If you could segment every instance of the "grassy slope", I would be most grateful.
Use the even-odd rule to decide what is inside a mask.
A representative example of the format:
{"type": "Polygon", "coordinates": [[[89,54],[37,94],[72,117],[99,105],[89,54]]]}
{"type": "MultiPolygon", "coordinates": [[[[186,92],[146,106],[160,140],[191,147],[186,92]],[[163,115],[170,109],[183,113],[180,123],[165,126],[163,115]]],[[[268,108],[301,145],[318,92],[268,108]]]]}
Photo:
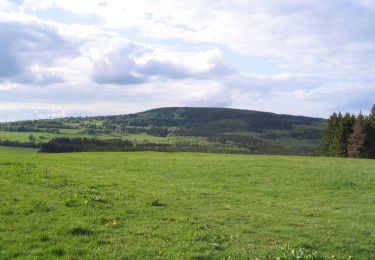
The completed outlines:
{"type": "Polygon", "coordinates": [[[323,158],[228,155],[211,154],[138,152],[134,153],[29,154],[0,155],[0,258],[52,257],[63,256],[70,258],[144,258],[160,256],[164,258],[213,257],[252,258],[281,257],[285,254],[289,260],[300,248],[305,255],[317,253],[320,257],[348,259],[353,256],[357,259],[375,259],[375,161],[323,158]],[[161,205],[150,206],[152,199],[158,199],[161,205]]]}

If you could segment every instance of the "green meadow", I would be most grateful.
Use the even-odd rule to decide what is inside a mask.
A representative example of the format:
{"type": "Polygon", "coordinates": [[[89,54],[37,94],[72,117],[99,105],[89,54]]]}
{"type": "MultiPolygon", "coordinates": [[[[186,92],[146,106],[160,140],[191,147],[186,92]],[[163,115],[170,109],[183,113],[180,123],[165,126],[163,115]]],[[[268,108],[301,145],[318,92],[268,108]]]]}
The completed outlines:
{"type": "Polygon", "coordinates": [[[55,154],[17,153],[0,147],[0,259],[49,259],[59,257],[69,259],[146,259],[151,258],[176,259],[375,259],[375,161],[369,160],[303,157],[238,155],[191,153],[169,153],[147,152],[55,154]]]}
{"type": "Polygon", "coordinates": [[[16,147],[0,146],[0,155],[5,154],[23,153],[34,153],[38,150],[34,148],[32,148],[16,147]]]}

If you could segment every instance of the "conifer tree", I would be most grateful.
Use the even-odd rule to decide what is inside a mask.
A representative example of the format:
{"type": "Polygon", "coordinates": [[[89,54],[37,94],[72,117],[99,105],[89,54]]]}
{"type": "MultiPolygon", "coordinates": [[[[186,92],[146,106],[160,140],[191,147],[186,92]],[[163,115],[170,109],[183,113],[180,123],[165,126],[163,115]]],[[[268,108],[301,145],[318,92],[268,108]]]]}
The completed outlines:
{"type": "Polygon", "coordinates": [[[365,119],[361,112],[356,119],[356,120],[353,126],[353,132],[350,136],[348,142],[348,156],[357,158],[362,157],[364,157],[366,153],[365,144],[366,144],[367,134],[365,124],[365,119]]]}
{"type": "Polygon", "coordinates": [[[337,119],[337,115],[338,114],[334,113],[328,118],[326,126],[324,130],[322,143],[321,147],[322,153],[323,155],[330,156],[329,149],[330,145],[331,146],[333,135],[334,129],[334,125],[337,119]]]}
{"type": "Polygon", "coordinates": [[[343,123],[343,117],[341,113],[340,113],[335,117],[334,118],[332,128],[332,134],[330,143],[328,148],[328,152],[330,156],[337,157],[342,157],[346,156],[346,148],[345,144],[346,142],[345,137],[345,133],[343,123]]]}
{"type": "Polygon", "coordinates": [[[342,121],[344,132],[344,141],[345,157],[348,156],[348,151],[347,153],[348,147],[348,141],[350,136],[353,132],[353,126],[355,122],[356,118],[355,115],[349,114],[351,113],[346,113],[343,117],[342,121]]]}
{"type": "Polygon", "coordinates": [[[370,114],[368,118],[367,129],[368,134],[366,146],[366,149],[370,158],[375,158],[375,105],[373,105],[370,114]]]}
{"type": "MultiPolygon", "coordinates": [[[[321,148],[324,155],[336,157],[345,157],[347,154],[347,130],[347,125],[344,126],[344,122],[349,125],[349,122],[344,121],[344,118],[341,113],[337,114],[333,113],[328,120],[323,136],[323,140],[321,148]]],[[[349,119],[346,120],[350,121],[349,119]]]]}

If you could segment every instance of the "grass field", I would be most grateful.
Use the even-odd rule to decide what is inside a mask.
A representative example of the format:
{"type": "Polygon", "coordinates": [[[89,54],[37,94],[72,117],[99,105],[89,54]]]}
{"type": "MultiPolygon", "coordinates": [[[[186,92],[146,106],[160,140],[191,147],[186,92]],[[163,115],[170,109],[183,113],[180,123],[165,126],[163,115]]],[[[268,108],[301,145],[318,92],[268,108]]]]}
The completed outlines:
{"type": "Polygon", "coordinates": [[[6,140],[24,142],[29,142],[29,136],[32,135],[36,138],[36,143],[42,143],[58,137],[73,138],[96,138],[102,140],[115,139],[128,140],[135,141],[139,143],[149,142],[156,143],[167,143],[172,144],[181,141],[189,142],[194,143],[204,142],[204,144],[208,144],[206,138],[202,137],[184,136],[162,137],[158,137],[146,134],[147,133],[139,134],[126,134],[122,133],[110,134],[103,134],[93,135],[78,133],[74,133],[78,130],[74,129],[60,129],[60,133],[56,134],[55,133],[33,132],[14,132],[0,131],[0,140],[6,140]]]}
{"type": "Polygon", "coordinates": [[[0,154],[0,258],[44,258],[48,259],[58,257],[73,259],[136,259],[155,258],[176,259],[187,258],[204,259],[208,258],[291,259],[375,259],[375,161],[365,160],[322,158],[179,153],[134,152],[130,153],[30,154],[0,154]]]}
{"type": "Polygon", "coordinates": [[[36,143],[47,141],[54,138],[59,137],[65,137],[69,138],[80,137],[82,138],[87,137],[91,137],[91,136],[84,134],[76,134],[64,133],[56,134],[52,133],[36,132],[12,132],[0,131],[0,138],[4,140],[18,141],[21,142],[28,142],[30,134],[31,135],[33,135],[36,139],[36,143]]]}
{"type": "Polygon", "coordinates": [[[35,153],[37,149],[31,148],[18,147],[14,147],[0,146],[0,154],[7,154],[12,153],[10,154],[19,153],[35,153]]]}

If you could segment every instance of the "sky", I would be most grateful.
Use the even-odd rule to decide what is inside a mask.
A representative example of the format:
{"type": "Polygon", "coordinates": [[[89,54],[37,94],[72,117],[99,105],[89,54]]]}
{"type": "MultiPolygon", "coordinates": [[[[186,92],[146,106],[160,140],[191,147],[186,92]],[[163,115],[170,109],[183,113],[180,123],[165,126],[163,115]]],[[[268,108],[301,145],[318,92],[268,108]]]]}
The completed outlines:
{"type": "Polygon", "coordinates": [[[358,113],[368,111],[375,102],[375,1],[371,0],[155,0],[63,0],[0,0],[0,121],[7,121],[56,117],[124,114],[137,112],[159,107],[184,106],[228,107],[325,118],[335,111],[358,113]]]}

